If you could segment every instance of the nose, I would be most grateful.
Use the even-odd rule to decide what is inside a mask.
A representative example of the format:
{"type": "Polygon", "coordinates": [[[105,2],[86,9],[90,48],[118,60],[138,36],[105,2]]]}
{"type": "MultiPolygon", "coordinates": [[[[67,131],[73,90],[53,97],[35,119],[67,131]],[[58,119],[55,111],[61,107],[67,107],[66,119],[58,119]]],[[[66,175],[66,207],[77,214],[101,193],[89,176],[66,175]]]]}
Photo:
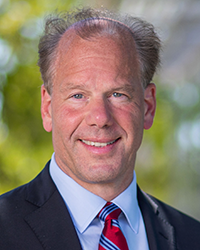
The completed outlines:
{"type": "Polygon", "coordinates": [[[111,106],[110,108],[109,105],[103,98],[101,99],[91,101],[88,107],[88,111],[86,117],[85,116],[86,123],[90,126],[95,126],[99,128],[103,128],[111,126],[113,123],[113,118],[111,110],[111,106]]]}

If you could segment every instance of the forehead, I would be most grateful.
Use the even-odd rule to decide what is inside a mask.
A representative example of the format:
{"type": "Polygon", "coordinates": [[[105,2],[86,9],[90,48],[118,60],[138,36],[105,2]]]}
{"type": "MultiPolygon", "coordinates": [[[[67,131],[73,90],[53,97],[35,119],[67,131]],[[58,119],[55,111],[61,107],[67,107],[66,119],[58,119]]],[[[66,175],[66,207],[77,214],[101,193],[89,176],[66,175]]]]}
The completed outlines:
{"type": "Polygon", "coordinates": [[[94,38],[92,40],[88,40],[80,38],[78,35],[74,35],[74,37],[70,37],[70,39],[68,39],[68,34],[66,34],[61,40],[59,45],[58,52],[58,56],[60,60],[66,60],[67,56],[69,60],[71,60],[76,59],[84,57],[88,57],[88,58],[92,56],[99,57],[107,56],[108,57],[118,56],[123,53],[122,52],[123,48],[111,38],[104,37],[94,38]]]}
{"type": "Polygon", "coordinates": [[[110,69],[115,67],[115,70],[119,70],[127,75],[131,75],[131,72],[139,72],[138,62],[138,58],[136,50],[134,41],[132,37],[128,39],[124,40],[123,37],[107,35],[103,34],[102,36],[96,36],[89,39],[84,39],[79,36],[73,28],[71,28],[65,32],[59,43],[57,51],[57,56],[55,64],[57,75],[62,74],[63,70],[70,70],[78,63],[82,62],[82,65],[87,66],[88,62],[90,65],[100,61],[104,64],[110,69]]]}

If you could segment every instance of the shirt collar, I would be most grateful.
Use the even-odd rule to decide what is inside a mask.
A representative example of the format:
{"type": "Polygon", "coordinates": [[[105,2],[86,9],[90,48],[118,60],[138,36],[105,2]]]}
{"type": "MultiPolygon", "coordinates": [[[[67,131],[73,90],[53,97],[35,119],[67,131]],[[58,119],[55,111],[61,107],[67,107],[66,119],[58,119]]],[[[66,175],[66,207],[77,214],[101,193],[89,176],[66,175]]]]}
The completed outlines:
{"type": "MultiPolygon", "coordinates": [[[[68,209],[74,224],[81,234],[84,232],[96,216],[101,209],[106,203],[106,201],[100,197],[92,193],[81,186],[71,178],[62,171],[58,166],[55,160],[54,154],[53,154],[50,165],[50,174],[52,178],[68,209]]],[[[114,199],[111,201],[114,203],[119,207],[120,207],[124,214],[133,231],[138,232],[139,224],[139,209],[137,199],[136,176],[134,172],[134,178],[132,182],[127,189],[114,199]]]]}
{"type": "Polygon", "coordinates": [[[134,170],[134,176],[133,180],[129,186],[119,195],[114,199],[111,201],[114,203],[122,210],[130,226],[135,233],[138,233],[139,227],[140,212],[138,203],[137,198],[137,189],[136,174],[134,170]]]}

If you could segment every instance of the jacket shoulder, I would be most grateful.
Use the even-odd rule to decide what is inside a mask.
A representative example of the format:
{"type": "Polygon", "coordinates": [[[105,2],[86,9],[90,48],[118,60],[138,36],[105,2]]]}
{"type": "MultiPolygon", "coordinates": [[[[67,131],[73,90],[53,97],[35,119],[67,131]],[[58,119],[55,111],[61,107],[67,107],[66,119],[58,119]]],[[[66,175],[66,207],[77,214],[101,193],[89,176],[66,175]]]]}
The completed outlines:
{"type": "Polygon", "coordinates": [[[41,249],[41,245],[32,231],[25,218],[34,212],[43,204],[54,194],[55,188],[48,172],[48,166],[46,166],[40,174],[34,179],[30,182],[24,185],[10,191],[0,196],[0,249],[23,249],[21,250],[30,249],[41,249]],[[24,241],[25,237],[27,240],[24,241]]]}
{"type": "Polygon", "coordinates": [[[188,215],[187,215],[182,212],[163,202],[141,191],[143,196],[146,201],[147,206],[149,206],[154,209],[153,210],[158,224],[162,223],[162,225],[169,225],[173,227],[173,228],[177,249],[185,249],[183,250],[190,249],[200,249],[200,222],[197,220],[188,215]]]}
{"type": "Polygon", "coordinates": [[[173,225],[182,228],[188,228],[186,227],[190,228],[195,226],[200,229],[200,223],[199,221],[171,206],[161,201],[154,197],[150,196],[153,201],[158,205],[158,210],[159,214],[173,225]]]}
{"type": "Polygon", "coordinates": [[[7,213],[9,216],[17,214],[18,216],[21,212],[24,216],[25,211],[33,210],[35,206],[36,208],[42,205],[43,202],[46,201],[46,198],[51,196],[55,189],[53,182],[50,177],[49,172],[49,162],[45,167],[33,180],[28,183],[18,187],[0,196],[0,219],[6,219],[6,217],[7,213]]]}

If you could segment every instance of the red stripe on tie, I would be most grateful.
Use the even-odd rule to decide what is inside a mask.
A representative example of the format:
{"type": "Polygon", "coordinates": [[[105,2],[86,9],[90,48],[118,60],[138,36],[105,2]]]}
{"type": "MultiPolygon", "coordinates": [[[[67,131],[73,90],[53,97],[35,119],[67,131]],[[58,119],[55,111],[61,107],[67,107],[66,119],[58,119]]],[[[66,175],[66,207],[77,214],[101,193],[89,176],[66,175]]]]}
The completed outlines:
{"type": "Polygon", "coordinates": [[[119,225],[118,218],[121,212],[121,209],[119,208],[114,204],[110,202],[107,202],[107,203],[102,209],[99,213],[98,216],[103,222],[104,220],[104,226],[100,239],[99,246],[98,250],[128,250],[128,246],[125,238],[121,230],[119,225]]]}

